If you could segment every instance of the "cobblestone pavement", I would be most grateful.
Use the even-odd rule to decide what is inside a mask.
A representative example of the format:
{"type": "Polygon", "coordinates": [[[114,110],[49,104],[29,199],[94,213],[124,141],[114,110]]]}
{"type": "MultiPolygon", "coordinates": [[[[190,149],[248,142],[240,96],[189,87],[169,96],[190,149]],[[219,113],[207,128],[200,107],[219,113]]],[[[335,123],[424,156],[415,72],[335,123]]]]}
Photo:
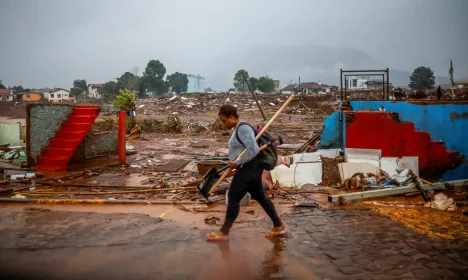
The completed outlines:
{"type": "MultiPolygon", "coordinates": [[[[300,251],[306,253],[311,259],[311,263],[315,263],[319,260],[321,264],[336,268],[341,274],[337,278],[355,279],[391,279],[395,278],[420,279],[463,279],[468,276],[468,247],[465,241],[448,240],[431,238],[412,231],[403,225],[370,210],[358,210],[300,211],[288,217],[287,221],[299,244],[309,241],[311,246],[302,246],[300,251]]],[[[327,270],[316,273],[322,278],[336,279],[327,270]]]]}
{"type": "Polygon", "coordinates": [[[283,216],[291,231],[290,237],[271,241],[264,238],[263,234],[271,224],[267,219],[235,225],[230,243],[208,243],[203,239],[208,230],[138,214],[105,214],[57,211],[7,212],[0,213],[0,278],[19,279],[249,279],[468,279],[468,247],[465,240],[448,240],[428,237],[413,231],[404,225],[369,209],[359,210],[312,210],[298,211],[283,216]]]}

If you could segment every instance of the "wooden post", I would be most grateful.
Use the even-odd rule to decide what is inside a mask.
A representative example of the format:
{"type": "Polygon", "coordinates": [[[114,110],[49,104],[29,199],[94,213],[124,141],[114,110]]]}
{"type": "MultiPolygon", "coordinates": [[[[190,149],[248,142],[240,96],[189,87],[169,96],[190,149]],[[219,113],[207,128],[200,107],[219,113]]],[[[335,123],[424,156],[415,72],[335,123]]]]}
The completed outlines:
{"type": "Polygon", "coordinates": [[[118,144],[119,162],[124,165],[126,164],[126,112],[122,111],[118,113],[118,144]]]}

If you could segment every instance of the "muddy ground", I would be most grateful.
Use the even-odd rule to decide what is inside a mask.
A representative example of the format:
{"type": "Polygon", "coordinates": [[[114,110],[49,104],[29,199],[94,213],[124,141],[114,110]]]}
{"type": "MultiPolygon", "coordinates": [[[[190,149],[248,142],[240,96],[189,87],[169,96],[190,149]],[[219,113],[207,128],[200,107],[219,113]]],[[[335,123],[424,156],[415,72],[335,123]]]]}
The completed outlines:
{"type": "MultiPolygon", "coordinates": [[[[281,217],[291,231],[286,238],[267,240],[263,235],[272,226],[262,211],[252,215],[242,211],[239,221],[233,229],[230,242],[212,243],[206,242],[203,235],[217,229],[220,225],[207,225],[201,221],[208,213],[188,214],[173,207],[150,206],[128,207],[89,206],[0,206],[0,277],[7,279],[336,279],[462,279],[468,274],[468,250],[466,239],[452,241],[436,237],[429,237],[413,231],[404,225],[370,209],[326,210],[305,210],[282,209],[281,217]]],[[[457,226],[449,225],[449,231],[457,226]]],[[[260,209],[254,206],[254,213],[260,209]]]]}

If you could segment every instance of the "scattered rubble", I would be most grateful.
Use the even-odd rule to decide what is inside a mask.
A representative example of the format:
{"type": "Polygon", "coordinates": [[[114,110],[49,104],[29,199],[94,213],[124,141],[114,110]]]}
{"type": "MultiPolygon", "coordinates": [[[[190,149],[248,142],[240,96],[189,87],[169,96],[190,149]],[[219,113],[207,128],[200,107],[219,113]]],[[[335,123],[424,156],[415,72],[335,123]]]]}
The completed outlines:
{"type": "Polygon", "coordinates": [[[449,198],[445,195],[442,193],[438,193],[440,194],[435,195],[433,201],[429,202],[428,202],[423,206],[440,210],[455,211],[456,211],[457,207],[456,208],[455,202],[453,198],[449,198]]]}

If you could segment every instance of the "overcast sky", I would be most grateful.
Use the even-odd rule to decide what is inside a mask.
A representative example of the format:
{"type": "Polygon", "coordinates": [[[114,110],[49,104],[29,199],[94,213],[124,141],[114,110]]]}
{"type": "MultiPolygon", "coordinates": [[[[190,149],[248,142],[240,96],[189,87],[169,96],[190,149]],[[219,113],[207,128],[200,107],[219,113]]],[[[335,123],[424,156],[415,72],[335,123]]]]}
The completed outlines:
{"type": "Polygon", "coordinates": [[[295,0],[140,0],[0,0],[0,80],[11,86],[20,84],[26,87],[71,87],[74,79],[83,78],[90,83],[99,83],[108,81],[138,66],[141,73],[150,59],[159,59],[164,63],[169,73],[176,71],[204,75],[203,71],[216,71],[217,66],[212,57],[241,52],[255,46],[316,45],[359,49],[392,68],[411,71],[419,65],[430,66],[437,75],[447,76],[449,61],[453,58],[456,78],[468,78],[468,0],[295,0]]]}

